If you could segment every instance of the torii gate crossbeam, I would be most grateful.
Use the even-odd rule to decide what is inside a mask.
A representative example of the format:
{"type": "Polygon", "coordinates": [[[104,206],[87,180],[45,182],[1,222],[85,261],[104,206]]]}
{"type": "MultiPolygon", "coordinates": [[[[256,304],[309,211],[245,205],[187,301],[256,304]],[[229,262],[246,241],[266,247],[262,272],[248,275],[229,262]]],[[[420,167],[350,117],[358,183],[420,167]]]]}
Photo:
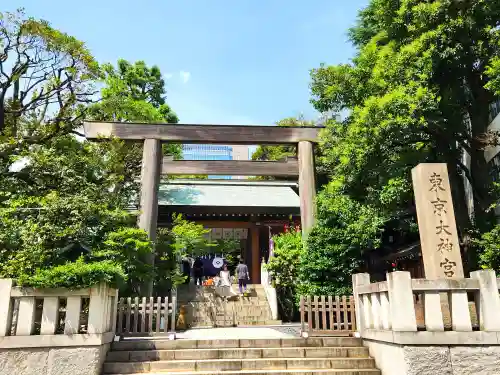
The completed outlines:
{"type": "MultiPolygon", "coordinates": [[[[315,210],[315,185],[314,144],[318,142],[318,138],[321,127],[288,127],[266,126],[219,125],[175,124],[149,124],[106,122],[84,122],[84,131],[86,138],[97,140],[105,138],[115,137],[126,140],[144,143],[141,176],[140,213],[138,224],[141,229],[145,230],[152,241],[156,240],[158,208],[158,193],[160,178],[163,166],[162,142],[175,143],[230,144],[245,144],[249,145],[270,144],[296,144],[298,149],[298,173],[302,231],[305,235],[314,226],[315,210]]],[[[237,168],[233,168],[234,175],[246,175],[237,168]]],[[[283,168],[290,168],[290,164],[283,163],[283,168]]],[[[152,283],[148,288],[151,296],[152,288],[152,283]]],[[[152,255],[151,264],[154,264],[154,255],[152,255]]],[[[264,168],[256,164],[253,168],[264,168]]],[[[245,167],[246,163],[240,163],[241,167],[245,167]]]]}

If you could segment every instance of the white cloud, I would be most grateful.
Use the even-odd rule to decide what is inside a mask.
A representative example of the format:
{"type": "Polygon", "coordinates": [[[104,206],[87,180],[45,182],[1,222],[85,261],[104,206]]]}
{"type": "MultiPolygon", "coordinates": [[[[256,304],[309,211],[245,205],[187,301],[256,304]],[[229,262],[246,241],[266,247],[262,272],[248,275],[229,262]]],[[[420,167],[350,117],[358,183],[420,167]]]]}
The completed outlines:
{"type": "Polygon", "coordinates": [[[180,72],[180,76],[183,82],[183,83],[187,83],[190,80],[191,74],[190,72],[184,71],[181,70],[180,72]]]}
{"type": "Polygon", "coordinates": [[[166,73],[165,75],[164,73],[164,78],[167,79],[167,80],[172,78],[173,76],[173,74],[171,73],[166,73]]]}

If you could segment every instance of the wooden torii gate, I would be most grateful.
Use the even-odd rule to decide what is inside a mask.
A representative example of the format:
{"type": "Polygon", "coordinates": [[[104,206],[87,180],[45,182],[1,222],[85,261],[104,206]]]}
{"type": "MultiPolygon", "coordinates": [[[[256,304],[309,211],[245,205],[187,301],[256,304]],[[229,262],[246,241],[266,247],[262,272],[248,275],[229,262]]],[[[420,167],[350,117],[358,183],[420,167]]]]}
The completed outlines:
{"type": "MultiPolygon", "coordinates": [[[[314,145],[317,141],[321,127],[289,127],[267,126],[217,125],[166,124],[151,124],[108,122],[84,122],[84,134],[87,139],[109,138],[114,137],[127,141],[144,142],[143,151],[141,181],[139,228],[145,230],[152,241],[156,240],[158,208],[158,193],[161,174],[196,174],[252,176],[298,176],[302,232],[306,234],[314,226],[315,214],[315,184],[314,145]],[[242,161],[175,161],[163,159],[161,143],[206,144],[284,145],[290,143],[298,146],[298,162],[242,161]]],[[[154,255],[149,261],[154,265],[154,255]]],[[[147,292],[152,293],[152,284],[147,292]]]]}

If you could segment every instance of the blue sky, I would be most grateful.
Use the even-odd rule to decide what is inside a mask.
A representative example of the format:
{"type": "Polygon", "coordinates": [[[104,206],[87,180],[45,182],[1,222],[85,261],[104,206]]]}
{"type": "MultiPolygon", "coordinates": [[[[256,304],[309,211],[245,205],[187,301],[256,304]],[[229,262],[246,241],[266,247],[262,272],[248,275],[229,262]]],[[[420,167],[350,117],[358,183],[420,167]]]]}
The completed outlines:
{"type": "Polygon", "coordinates": [[[24,6],[28,15],[50,21],[52,25],[86,42],[99,62],[116,62],[120,57],[131,61],[144,60],[150,65],[157,64],[167,80],[168,102],[183,123],[270,124],[283,118],[303,113],[306,118],[316,119],[318,115],[309,103],[309,70],[323,63],[332,64],[347,62],[354,52],[346,37],[347,28],[354,23],[358,10],[367,4],[369,0],[310,0],[306,1],[260,0],[223,1],[219,0],[155,0],[130,1],[124,0],[92,0],[73,2],[58,0],[9,0],[9,11],[24,6]]]}

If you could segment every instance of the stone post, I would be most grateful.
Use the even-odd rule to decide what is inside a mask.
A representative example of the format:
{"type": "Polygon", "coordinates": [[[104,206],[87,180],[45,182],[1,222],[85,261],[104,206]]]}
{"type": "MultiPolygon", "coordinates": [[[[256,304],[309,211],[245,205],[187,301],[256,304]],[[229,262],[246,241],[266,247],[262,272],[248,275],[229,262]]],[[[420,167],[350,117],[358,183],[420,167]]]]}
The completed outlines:
{"type": "Polygon", "coordinates": [[[412,175],[422,254],[426,279],[451,278],[463,278],[464,274],[459,244],[452,199],[447,167],[446,163],[423,163],[412,169],[412,175]]]}
{"type": "Polygon", "coordinates": [[[43,306],[41,327],[40,334],[43,335],[51,335],[55,334],[57,326],[59,311],[59,297],[45,297],[43,302],[43,306]]]}
{"type": "Polygon", "coordinates": [[[393,331],[417,331],[417,324],[413,296],[410,272],[404,271],[394,271],[396,272],[387,273],[387,281],[390,310],[390,317],[393,331]]]}
{"type": "Polygon", "coordinates": [[[34,333],[35,325],[35,317],[36,301],[35,297],[19,297],[19,305],[18,318],[16,333],[17,336],[29,336],[34,333]]]}
{"type": "Polygon", "coordinates": [[[67,296],[65,324],[64,333],[69,335],[70,334],[76,334],[79,332],[80,324],[80,317],[82,301],[81,296],[67,296]]]}
{"type": "Polygon", "coordinates": [[[355,311],[357,327],[357,332],[362,333],[367,328],[365,323],[364,308],[363,301],[357,291],[358,287],[370,284],[370,277],[368,273],[358,273],[358,274],[352,274],[353,293],[355,301],[355,311]]]}
{"type": "Polygon", "coordinates": [[[109,298],[108,292],[108,288],[106,284],[99,284],[91,289],[90,300],[89,304],[88,325],[88,334],[98,334],[105,333],[110,319],[110,312],[108,308],[109,304],[108,298],[109,298]]]}
{"type": "Polygon", "coordinates": [[[381,297],[381,293],[376,293],[372,294],[371,300],[373,327],[374,329],[378,330],[382,328],[382,314],[381,297]]]}
{"type": "Polygon", "coordinates": [[[315,185],[315,172],[313,148],[312,142],[306,141],[302,141],[298,143],[299,184],[300,209],[301,213],[301,225],[303,237],[306,236],[313,226],[315,221],[316,210],[315,203],[316,190],[315,185]]]}
{"type": "Polygon", "coordinates": [[[479,298],[476,297],[476,301],[479,308],[477,312],[481,331],[500,331],[500,321],[499,317],[500,311],[500,299],[495,271],[491,270],[482,270],[471,272],[471,279],[477,279],[479,283],[479,298]]]}
{"type": "Polygon", "coordinates": [[[13,279],[0,279],[0,337],[4,337],[10,334],[12,321],[12,315],[13,305],[11,297],[11,292],[13,283],[13,279]]]}
{"type": "MultiPolygon", "coordinates": [[[[146,231],[150,240],[154,243],[156,241],[156,237],[158,214],[158,194],[160,179],[162,156],[162,149],[160,140],[154,139],[145,139],[143,146],[143,153],[141,177],[140,212],[138,223],[139,228],[146,231]]],[[[153,279],[148,284],[143,286],[143,295],[153,296],[153,279]]],[[[149,264],[154,266],[155,258],[155,254],[153,251],[148,260],[149,264]]]]}
{"type": "Polygon", "coordinates": [[[119,292],[117,288],[114,293],[114,297],[112,301],[112,306],[110,328],[111,331],[116,331],[118,314],[118,313],[119,292]]]}
{"type": "Polygon", "coordinates": [[[427,331],[444,331],[444,327],[442,309],[442,303],[447,297],[446,293],[440,295],[439,291],[427,291],[423,294],[424,314],[424,319],[427,331]]]}
{"type": "Polygon", "coordinates": [[[392,328],[392,326],[390,318],[390,305],[389,301],[388,294],[387,292],[384,292],[380,293],[381,315],[381,321],[382,327],[385,331],[392,328]]]}

